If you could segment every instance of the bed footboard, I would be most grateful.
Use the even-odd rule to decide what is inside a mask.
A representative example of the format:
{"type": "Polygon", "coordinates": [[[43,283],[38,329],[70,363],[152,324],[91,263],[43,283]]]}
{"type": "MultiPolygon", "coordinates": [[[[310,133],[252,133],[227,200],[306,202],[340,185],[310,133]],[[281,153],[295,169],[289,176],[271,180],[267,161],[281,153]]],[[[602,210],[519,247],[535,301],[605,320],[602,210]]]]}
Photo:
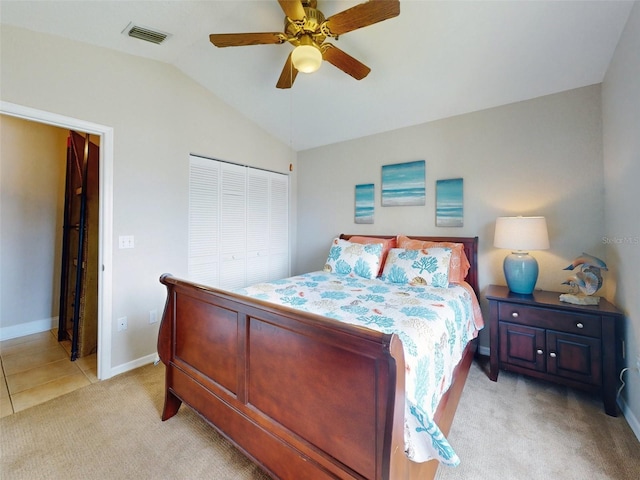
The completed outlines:
{"type": "Polygon", "coordinates": [[[176,414],[182,401],[195,410],[243,452],[276,478],[297,480],[301,478],[390,479],[392,451],[403,450],[403,439],[393,434],[394,418],[404,418],[404,361],[401,342],[395,335],[387,335],[324,318],[163,275],[161,281],[169,291],[158,339],[158,353],[166,368],[165,402],[162,419],[166,420],[176,414]]]}

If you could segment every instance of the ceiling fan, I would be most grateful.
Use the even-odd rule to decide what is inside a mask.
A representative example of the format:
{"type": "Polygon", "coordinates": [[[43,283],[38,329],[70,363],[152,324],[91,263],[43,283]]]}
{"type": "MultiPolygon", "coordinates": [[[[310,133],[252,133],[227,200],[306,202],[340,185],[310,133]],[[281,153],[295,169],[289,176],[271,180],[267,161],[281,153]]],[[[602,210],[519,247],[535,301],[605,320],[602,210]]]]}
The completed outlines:
{"type": "Polygon", "coordinates": [[[244,46],[264,44],[281,44],[287,42],[295,47],[288,57],[276,86],[282,89],[291,88],[298,72],[310,73],[316,71],[324,60],[332,64],[359,81],[368,75],[370,68],[330,43],[324,43],[327,37],[338,39],[339,35],[398,16],[400,12],[399,0],[371,0],[340,12],[326,19],[322,12],[317,9],[317,0],[277,0],[285,14],[284,32],[245,33],[211,34],[209,39],[216,47],[244,46]]]}

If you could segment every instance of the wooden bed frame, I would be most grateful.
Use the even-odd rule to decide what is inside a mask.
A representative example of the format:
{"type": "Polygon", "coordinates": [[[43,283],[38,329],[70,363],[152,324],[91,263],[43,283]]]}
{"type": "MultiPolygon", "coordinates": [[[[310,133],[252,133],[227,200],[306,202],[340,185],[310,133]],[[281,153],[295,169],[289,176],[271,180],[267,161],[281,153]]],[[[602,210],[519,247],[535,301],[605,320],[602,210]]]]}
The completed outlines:
{"type": "MultiPolygon", "coordinates": [[[[167,420],[176,414],[182,402],[189,406],[275,479],[426,479],[434,477],[439,463],[434,460],[420,464],[409,461],[404,452],[405,367],[402,344],[398,337],[378,332],[179,279],[166,274],[159,279],[169,290],[158,338],[158,354],[166,369],[165,402],[161,420],[167,420]]],[[[440,403],[434,420],[447,435],[475,352],[475,342],[471,342],[456,370],[455,381],[440,403]]],[[[477,237],[410,237],[420,239],[463,243],[471,265],[467,280],[477,293],[477,237]]]]}

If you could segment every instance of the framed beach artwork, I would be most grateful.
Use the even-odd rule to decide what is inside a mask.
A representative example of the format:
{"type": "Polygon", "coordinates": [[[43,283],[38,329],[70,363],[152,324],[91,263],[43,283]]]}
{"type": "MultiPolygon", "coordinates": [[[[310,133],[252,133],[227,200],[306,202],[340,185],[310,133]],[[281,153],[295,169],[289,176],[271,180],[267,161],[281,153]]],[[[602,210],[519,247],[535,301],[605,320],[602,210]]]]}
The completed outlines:
{"type": "Polygon", "coordinates": [[[374,184],[362,184],[355,186],[355,224],[374,224],[374,184]]]}
{"type": "Polygon", "coordinates": [[[425,205],[426,193],[425,183],[426,179],[426,168],[424,160],[418,161],[396,164],[382,166],[382,206],[408,206],[425,205]]]}
{"type": "Polygon", "coordinates": [[[436,226],[443,227],[463,227],[463,178],[454,179],[438,180],[436,183],[436,226]]]}

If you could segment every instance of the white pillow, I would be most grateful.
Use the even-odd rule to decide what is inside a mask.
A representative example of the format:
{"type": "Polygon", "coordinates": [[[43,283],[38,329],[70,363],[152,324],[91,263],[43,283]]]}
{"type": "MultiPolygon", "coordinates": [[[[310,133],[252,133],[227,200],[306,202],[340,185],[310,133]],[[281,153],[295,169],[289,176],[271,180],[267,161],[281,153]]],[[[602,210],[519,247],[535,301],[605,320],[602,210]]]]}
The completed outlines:
{"type": "Polygon", "coordinates": [[[353,243],[336,237],[333,241],[326,263],[323,270],[328,272],[353,276],[358,276],[369,279],[376,277],[379,270],[383,247],[382,243],[365,244],[353,243]]]}
{"type": "Polygon", "coordinates": [[[447,288],[449,284],[448,280],[451,252],[450,248],[438,247],[418,250],[398,249],[391,249],[385,262],[382,278],[385,282],[401,284],[424,285],[447,288]]]}

